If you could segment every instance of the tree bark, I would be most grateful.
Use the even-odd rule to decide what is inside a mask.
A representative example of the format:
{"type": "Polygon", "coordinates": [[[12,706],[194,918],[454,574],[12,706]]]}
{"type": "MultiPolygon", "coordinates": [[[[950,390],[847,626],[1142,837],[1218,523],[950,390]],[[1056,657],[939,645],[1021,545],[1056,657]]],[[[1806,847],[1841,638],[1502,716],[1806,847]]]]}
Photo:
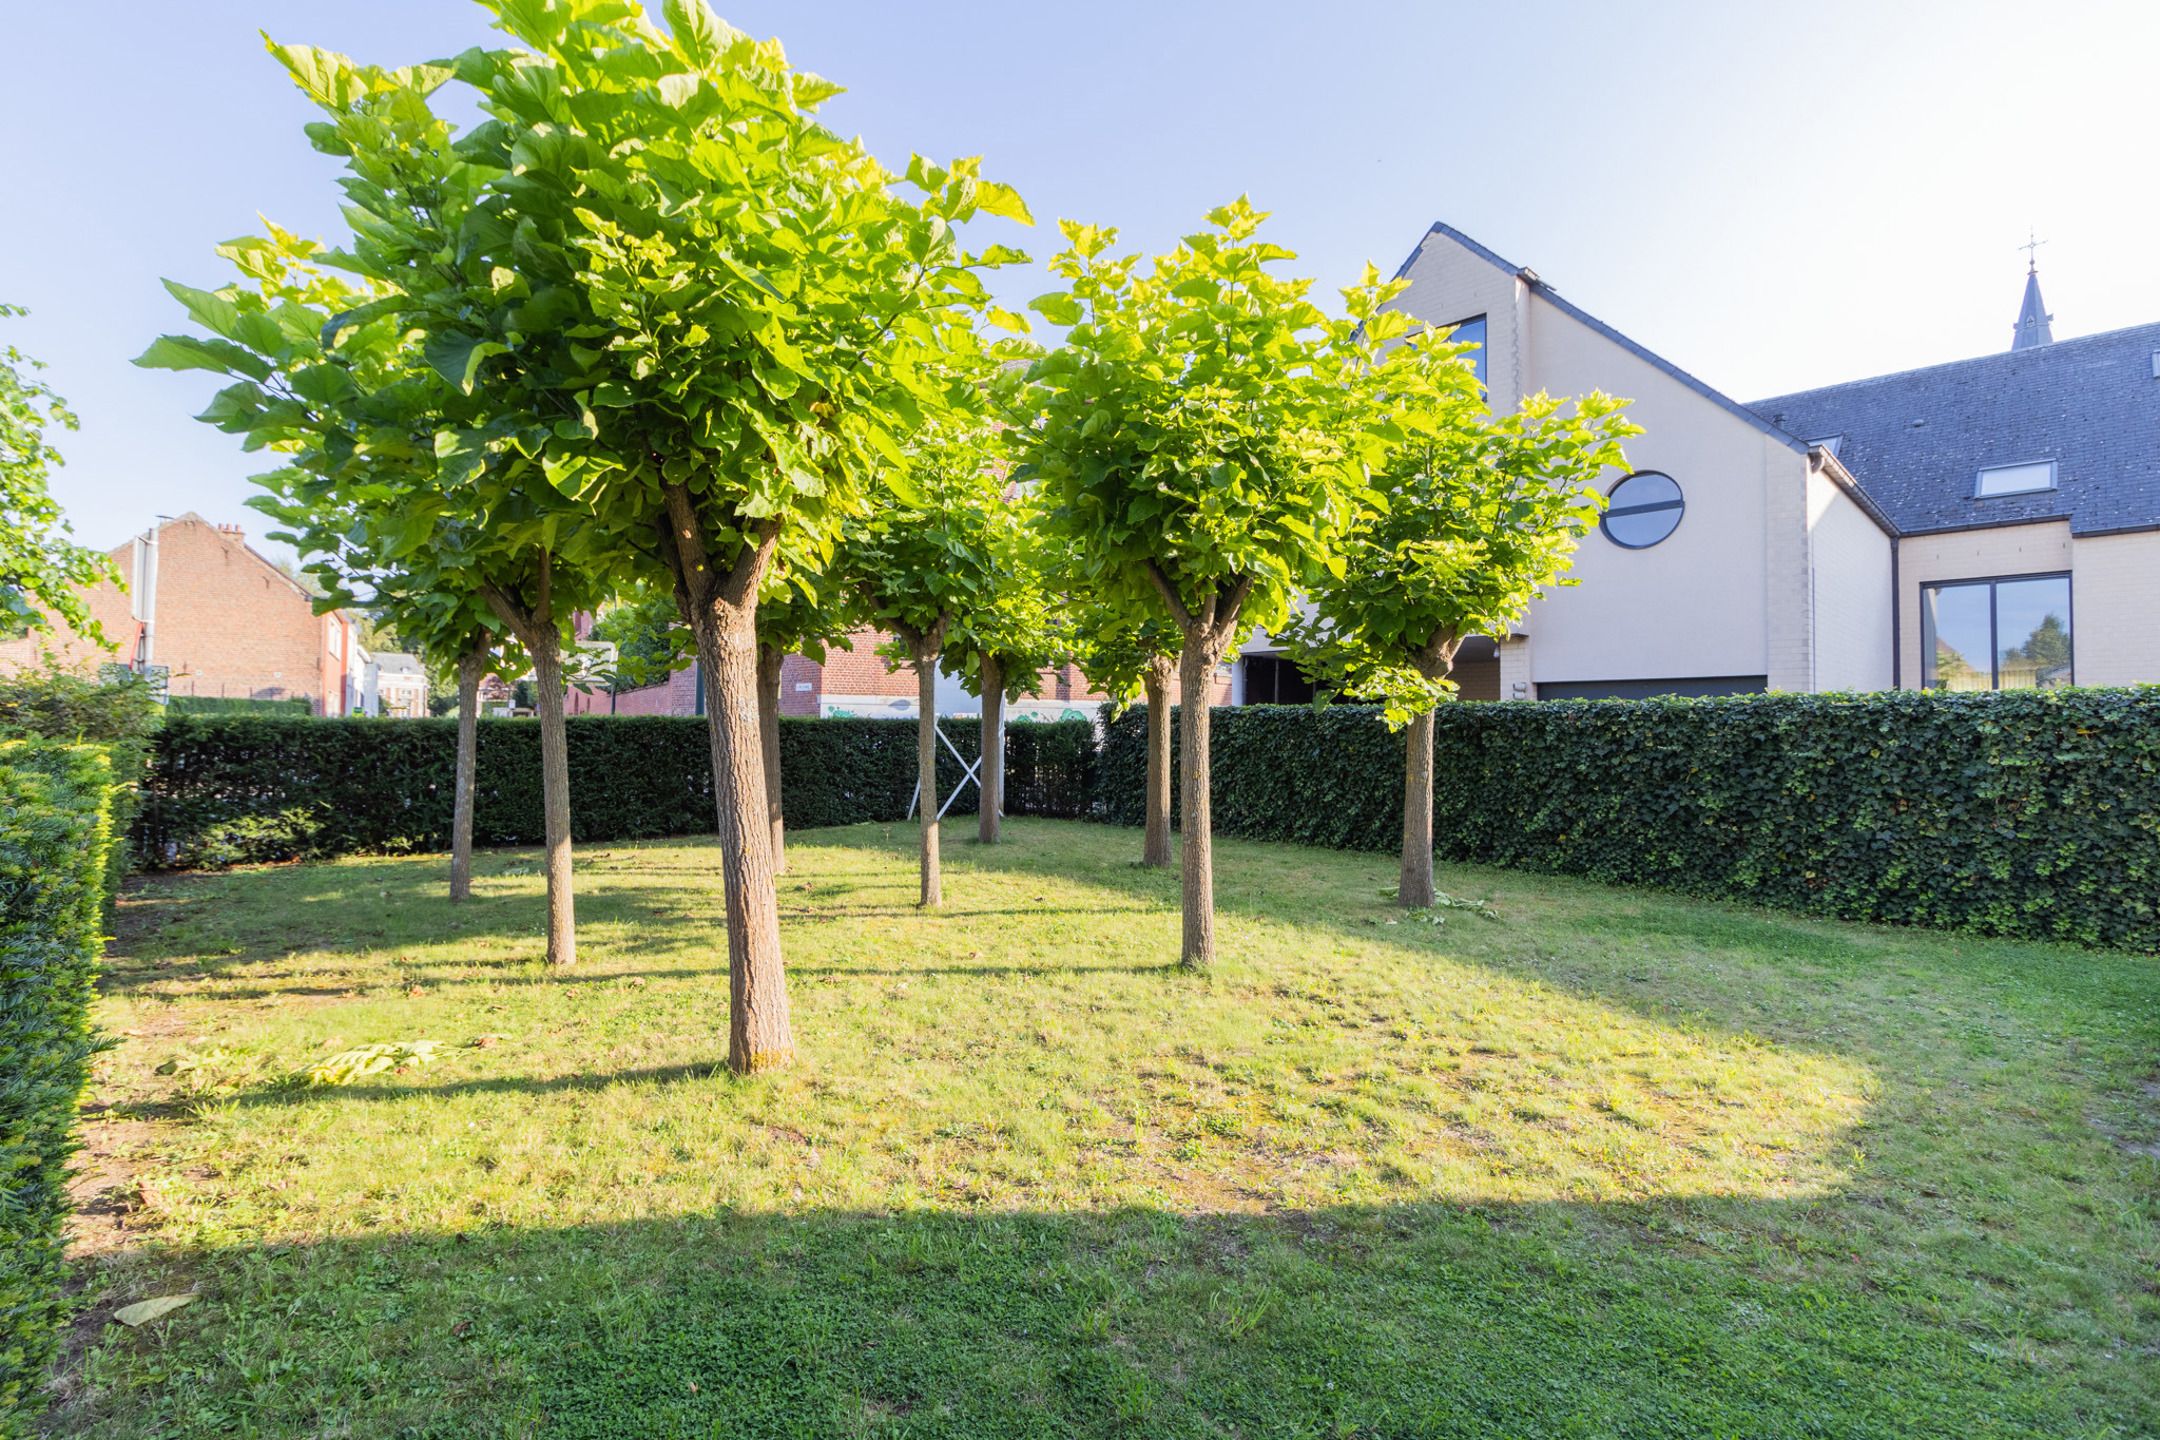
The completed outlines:
{"type": "Polygon", "coordinates": [[[1429,709],[1414,716],[1408,725],[1401,861],[1398,902],[1404,909],[1430,908],[1436,897],[1433,867],[1433,774],[1435,721],[1429,709]]]}
{"type": "Polygon", "coordinates": [[[528,606],[520,597],[492,584],[483,591],[489,606],[525,646],[534,668],[535,705],[541,737],[547,918],[546,959],[551,966],[568,966],[576,960],[568,761],[559,631],[552,607],[552,557],[544,550],[539,557],[536,601],[528,606]]]}
{"type": "Polygon", "coordinates": [[[452,849],[449,896],[452,902],[464,901],[470,897],[476,756],[478,691],[488,657],[485,642],[476,642],[458,658],[458,721],[453,804],[452,849]]]}
{"type": "Polygon", "coordinates": [[[760,642],[758,653],[759,719],[767,821],[769,827],[772,868],[775,876],[786,873],[785,831],[783,814],[780,745],[780,717],[781,683],[785,654],[778,646],[760,642]]]}
{"type": "Polygon", "coordinates": [[[1147,710],[1146,805],[1143,865],[1163,869],[1171,864],[1171,709],[1168,698],[1169,680],[1176,663],[1171,657],[1155,656],[1142,676],[1147,710]]]}
{"type": "MultiPolygon", "coordinates": [[[[1433,862],[1433,804],[1435,713],[1429,709],[1411,718],[1406,737],[1405,789],[1398,903],[1405,909],[1425,909],[1437,901],[1433,862]]],[[[1429,679],[1446,679],[1460,641],[1443,632],[1433,638],[1415,659],[1416,667],[1429,679]]]]}
{"type": "Polygon", "coordinates": [[[539,628],[525,641],[534,666],[536,707],[541,736],[547,906],[547,962],[552,966],[568,966],[576,961],[568,759],[559,632],[550,624],[539,628]]]}
{"type": "Polygon", "coordinates": [[[979,772],[979,812],[978,839],[981,844],[992,845],[1000,843],[1004,772],[1003,717],[1005,676],[1002,666],[994,656],[986,654],[982,657],[980,682],[982,706],[979,772]]]}
{"type": "Polygon", "coordinates": [[[1189,969],[1206,969],[1212,962],[1214,954],[1210,772],[1210,684],[1216,659],[1205,636],[1188,637],[1180,659],[1180,767],[1183,915],[1181,964],[1189,969]]]}
{"type": "Polygon", "coordinates": [[[1214,957],[1210,767],[1210,693],[1214,670],[1235,634],[1242,606],[1254,587],[1252,576],[1231,576],[1212,586],[1195,609],[1160,565],[1150,561],[1147,571],[1185,637],[1180,656],[1180,799],[1183,912],[1182,966],[1196,971],[1209,967],[1214,957]]]}
{"type": "Polygon", "coordinates": [[[933,639],[920,636],[913,641],[918,685],[918,747],[920,846],[920,906],[934,909],[942,904],[941,866],[936,767],[938,746],[936,704],[937,647],[933,639]]]}
{"type": "Polygon", "coordinates": [[[661,552],[674,576],[677,602],[694,635],[703,678],[725,895],[730,977],[729,1066],[740,1075],[782,1067],[792,1059],[793,1047],[779,931],[770,830],[762,815],[766,796],[759,715],[756,610],[758,587],[779,540],[776,526],[754,531],[723,577],[708,562],[700,522],[686,488],[670,484],[662,490],[668,514],[660,527],[661,552]]]}

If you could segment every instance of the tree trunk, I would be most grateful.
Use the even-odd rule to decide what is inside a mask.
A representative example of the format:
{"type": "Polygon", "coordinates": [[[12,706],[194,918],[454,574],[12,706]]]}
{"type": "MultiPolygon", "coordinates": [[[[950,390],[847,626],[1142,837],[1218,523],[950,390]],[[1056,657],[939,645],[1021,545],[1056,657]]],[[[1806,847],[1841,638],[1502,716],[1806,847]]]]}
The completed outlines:
{"type": "MultiPolygon", "coordinates": [[[[1398,902],[1403,908],[1422,909],[1435,904],[1436,893],[1433,869],[1433,806],[1435,715],[1430,708],[1411,718],[1406,739],[1405,788],[1398,902]]],[[[1444,631],[1434,636],[1414,660],[1419,671],[1429,679],[1442,680],[1448,676],[1460,641],[1444,631]]]]}
{"type": "Polygon", "coordinates": [[[1414,716],[1409,723],[1406,744],[1405,792],[1398,902],[1404,909],[1430,908],[1436,897],[1433,868],[1433,813],[1434,713],[1430,709],[1414,716]]]}
{"type": "Polygon", "coordinates": [[[1147,709],[1146,804],[1143,866],[1165,868],[1171,863],[1171,709],[1168,698],[1168,682],[1175,663],[1168,657],[1155,657],[1142,675],[1147,709]]]}
{"type": "Polygon", "coordinates": [[[1210,689],[1217,657],[1216,645],[1205,635],[1188,635],[1180,659],[1180,725],[1183,930],[1181,965],[1196,970],[1208,968],[1214,957],[1210,774],[1210,689]]]}
{"type": "Polygon", "coordinates": [[[979,811],[978,838],[981,844],[992,845],[1000,842],[1004,771],[1003,716],[1005,678],[1002,666],[993,655],[982,656],[980,685],[982,704],[978,792],[980,804],[979,811]]]}
{"type": "Polygon", "coordinates": [[[778,924],[771,828],[765,820],[768,793],[764,772],[754,608],[722,604],[700,606],[692,622],[703,678],[725,895],[731,995],[729,1066],[740,1075],[781,1067],[792,1059],[793,1047],[778,924]]]}
{"type": "Polygon", "coordinates": [[[451,866],[449,894],[452,902],[469,899],[471,883],[478,691],[488,657],[485,644],[476,644],[458,657],[458,721],[454,787],[451,866]]]}
{"type": "Polygon", "coordinates": [[[537,627],[524,639],[533,663],[536,706],[541,737],[547,903],[547,962],[552,966],[568,966],[576,961],[569,780],[559,633],[551,624],[537,627]]]}
{"type": "Polygon", "coordinates": [[[780,745],[780,715],[781,681],[785,654],[778,646],[761,643],[758,650],[758,686],[759,716],[766,813],[770,834],[770,849],[773,873],[777,876],[786,872],[780,745]]]}
{"type": "Polygon", "coordinates": [[[937,670],[937,650],[934,644],[919,640],[915,647],[919,705],[918,747],[920,844],[920,906],[934,909],[942,904],[937,778],[936,774],[938,742],[935,687],[937,670]]]}
{"type": "Polygon", "coordinates": [[[678,607],[694,635],[703,681],[723,874],[730,973],[729,1066],[740,1075],[781,1067],[793,1058],[793,1046],[779,932],[771,830],[762,813],[766,802],[756,623],[758,589],[780,539],[777,522],[745,523],[734,517],[746,541],[723,575],[716,574],[704,543],[702,521],[685,486],[667,483],[661,492],[666,510],[656,529],[659,547],[673,577],[678,607]]]}

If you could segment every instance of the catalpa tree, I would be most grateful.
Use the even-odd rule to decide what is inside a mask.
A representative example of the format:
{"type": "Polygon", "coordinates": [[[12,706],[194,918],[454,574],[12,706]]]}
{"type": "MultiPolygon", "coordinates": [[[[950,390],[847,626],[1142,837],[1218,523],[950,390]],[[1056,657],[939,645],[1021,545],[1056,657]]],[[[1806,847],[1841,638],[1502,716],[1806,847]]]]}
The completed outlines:
{"type": "Polygon", "coordinates": [[[758,701],[758,608],[777,555],[816,572],[829,558],[841,523],[862,511],[870,475],[906,463],[905,441],[925,406],[944,402],[945,359],[974,348],[978,314],[1021,327],[1019,318],[992,311],[978,270],[1024,257],[1000,246],[968,252],[956,228],[981,214],[1028,219],[1012,190],[982,177],[975,161],[911,162],[903,179],[817,121],[816,111],[839,87],[790,67],[778,42],[753,40],[721,23],[700,0],[668,0],[663,31],[621,0],[490,1],[514,48],[459,56],[455,74],[476,92],[485,120],[454,143],[455,157],[473,167],[470,214],[448,252],[499,287],[497,300],[423,318],[436,354],[464,358],[483,405],[511,417],[499,433],[481,427],[472,445],[524,455],[579,515],[572,534],[589,554],[664,574],[696,642],[711,735],[731,977],[730,1066],[743,1073],[786,1063],[793,1048],[780,950],[758,701]]]}
{"type": "Polygon", "coordinates": [[[907,468],[893,472],[867,520],[860,522],[846,544],[846,568],[861,619],[893,635],[887,657],[913,666],[918,688],[918,774],[920,905],[934,907],[942,903],[936,690],[941,655],[971,618],[987,609],[1001,580],[995,516],[1004,506],[997,433],[986,415],[967,409],[965,400],[914,435],[907,468]]]}
{"type": "Polygon", "coordinates": [[[477,688],[498,642],[481,587],[485,574],[471,547],[471,523],[455,518],[438,488],[432,436],[441,390],[394,321],[376,318],[334,357],[321,343],[326,325],[379,295],[323,268],[321,245],[272,224],[265,235],[239,238],[216,247],[241,279],[211,292],[168,281],[168,289],[208,334],[159,338],[137,362],[149,367],[209,371],[229,380],[199,419],[244,438],[245,448],[282,454],[286,466],[256,478],[267,493],[248,502],[283,526],[270,537],[294,545],[316,585],[318,610],[363,605],[375,611],[433,662],[454,664],[459,677],[460,709],[453,806],[450,898],[466,899],[470,886],[477,688]]]}
{"type": "Polygon", "coordinates": [[[474,591],[531,659],[541,735],[549,962],[561,966],[575,961],[567,741],[563,724],[564,646],[577,614],[596,607],[612,588],[607,540],[551,482],[544,464],[549,443],[579,430],[558,408],[548,384],[567,349],[560,327],[578,312],[578,291],[557,282],[530,280],[499,263],[514,247],[488,203],[488,186],[501,172],[431,110],[431,97],[454,77],[450,64],[366,67],[330,52],[270,42],[271,52],[327,117],[307,129],[314,147],[343,161],[350,243],[321,262],[363,280],[364,287],[314,304],[285,295],[258,317],[229,317],[217,303],[230,297],[174,290],[214,338],[166,337],[143,362],[220,369],[240,377],[203,417],[251,434],[251,442],[311,445],[317,441],[272,438],[296,420],[321,432],[314,470],[329,484],[368,487],[371,475],[425,476],[396,494],[366,487],[352,492],[384,526],[380,541],[393,560],[438,544],[437,531],[454,522],[474,591]]]}
{"type": "Polygon", "coordinates": [[[1203,968],[1214,956],[1208,701],[1218,664],[1255,625],[1279,626],[1295,593],[1335,562],[1333,540],[1366,493],[1355,457],[1335,426],[1342,350],[1375,302],[1354,295],[1350,318],[1331,322],[1308,298],[1309,282],[1276,273],[1292,253],[1257,237],[1265,216],[1242,199],[1209,213],[1209,225],[1141,272],[1135,258],[1111,258],[1116,232],[1066,222],[1067,249],[1051,263],[1069,287],[1031,302],[1046,318],[1071,327],[1064,345],[1039,359],[1029,372],[1029,400],[1042,419],[1017,435],[1024,477],[1039,484],[1050,519],[1086,585],[1135,606],[1140,590],[1151,590],[1180,631],[1183,964],[1203,968]]]}
{"type": "MultiPolygon", "coordinates": [[[[1450,672],[1461,644],[1474,635],[1505,637],[1545,587],[1563,583],[1580,535],[1595,522],[1600,503],[1594,484],[1602,472],[1626,467],[1620,442],[1641,430],[1623,417],[1624,401],[1595,392],[1568,403],[1540,393],[1495,417],[1459,346],[1433,330],[1411,335],[1415,322],[1397,310],[1372,314],[1358,337],[1366,355],[1343,386],[1346,424],[1354,428],[1380,500],[1363,508],[1340,542],[1338,565],[1329,567],[1311,589],[1312,608],[1284,637],[1305,667],[1354,697],[1382,703],[1387,724],[1408,727],[1399,903],[1419,909],[1435,903],[1432,851],[1435,708],[1455,693],[1450,672]]],[[[1391,300],[1403,282],[1383,286],[1368,272],[1367,292],[1391,300]]]]}

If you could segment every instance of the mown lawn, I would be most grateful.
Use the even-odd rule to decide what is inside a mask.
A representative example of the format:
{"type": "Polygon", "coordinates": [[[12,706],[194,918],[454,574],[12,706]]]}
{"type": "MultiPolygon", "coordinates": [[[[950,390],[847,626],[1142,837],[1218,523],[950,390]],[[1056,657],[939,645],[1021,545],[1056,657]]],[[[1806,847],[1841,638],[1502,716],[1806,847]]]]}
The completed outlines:
{"type": "Polygon", "coordinates": [[[796,835],[782,899],[800,1063],[777,1077],[730,1078],[716,849],[699,841],[586,849],[579,857],[582,964],[567,974],[540,965],[541,884],[530,853],[487,854],[470,907],[442,900],[440,859],[365,860],[151,882],[125,904],[100,1014],[119,1045],[101,1063],[82,1191],[82,1314],[48,1426],[70,1436],[2112,1436],[2160,1434],[2160,970],[2152,959],[1832,925],[1495,871],[1448,871],[1442,887],[1494,910],[1402,919],[1382,898],[1389,859],[1228,842],[1218,848],[1222,965],[1206,979],[1176,972],[1176,876],[1136,869],[1137,831],[1020,820],[999,850],[950,843],[944,913],[915,910],[911,830],[878,826],[796,835]],[[294,1073],[363,1043],[437,1042],[438,1060],[337,1088],[296,1086],[294,1073]],[[117,1305],[183,1291],[199,1298],[141,1331],[107,1323],[117,1305]]]}

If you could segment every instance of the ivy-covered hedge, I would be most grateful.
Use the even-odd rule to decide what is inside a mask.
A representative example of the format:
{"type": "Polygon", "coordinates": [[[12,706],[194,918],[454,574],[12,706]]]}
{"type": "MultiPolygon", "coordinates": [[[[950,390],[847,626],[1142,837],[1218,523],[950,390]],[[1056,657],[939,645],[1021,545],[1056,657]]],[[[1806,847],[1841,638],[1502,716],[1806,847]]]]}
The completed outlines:
{"type": "MultiPolygon", "coordinates": [[[[2160,688],[1949,695],[1775,696],[1446,706],[1436,724],[1435,844],[1438,857],[1573,874],[1847,918],[2160,950],[2160,688]]],[[[1221,833],[1385,852],[1399,847],[1403,741],[1364,706],[1218,709],[1213,722],[1213,818],[1221,833]]],[[[1145,716],[1135,711],[1109,727],[1097,773],[1103,818],[1140,824],[1144,790],[1145,716]]]]}
{"type": "MultiPolygon", "coordinates": [[[[146,866],[183,868],[355,854],[442,850],[449,844],[455,752],[454,720],[351,720],[173,715],[159,734],[137,835],[146,866]]],[[[702,718],[594,716],[568,720],[574,838],[593,841],[709,832],[715,824],[707,724],[702,718]]],[[[788,825],[797,829],[903,817],[915,787],[916,728],[912,719],[787,719],[782,722],[783,795],[788,825]]],[[[475,842],[485,845],[539,843],[542,833],[538,724],[528,718],[479,722],[475,814],[475,842]]],[[[1010,728],[1008,813],[1075,815],[1091,800],[1089,726],[1067,723],[1010,728]]],[[[978,754],[979,724],[955,719],[942,728],[969,762],[978,754]]],[[[960,761],[941,750],[940,792],[949,796],[962,777],[960,761]]],[[[970,784],[947,815],[973,815],[977,791],[970,784]]]]}
{"type": "Polygon", "coordinates": [[[0,1435],[14,1434],[34,1407],[59,1326],[67,1162],[74,1149],[77,1107],[96,1045],[88,1023],[93,978],[102,947],[103,878],[109,838],[110,763],[100,747],[20,740],[0,742],[0,1435]]]}

